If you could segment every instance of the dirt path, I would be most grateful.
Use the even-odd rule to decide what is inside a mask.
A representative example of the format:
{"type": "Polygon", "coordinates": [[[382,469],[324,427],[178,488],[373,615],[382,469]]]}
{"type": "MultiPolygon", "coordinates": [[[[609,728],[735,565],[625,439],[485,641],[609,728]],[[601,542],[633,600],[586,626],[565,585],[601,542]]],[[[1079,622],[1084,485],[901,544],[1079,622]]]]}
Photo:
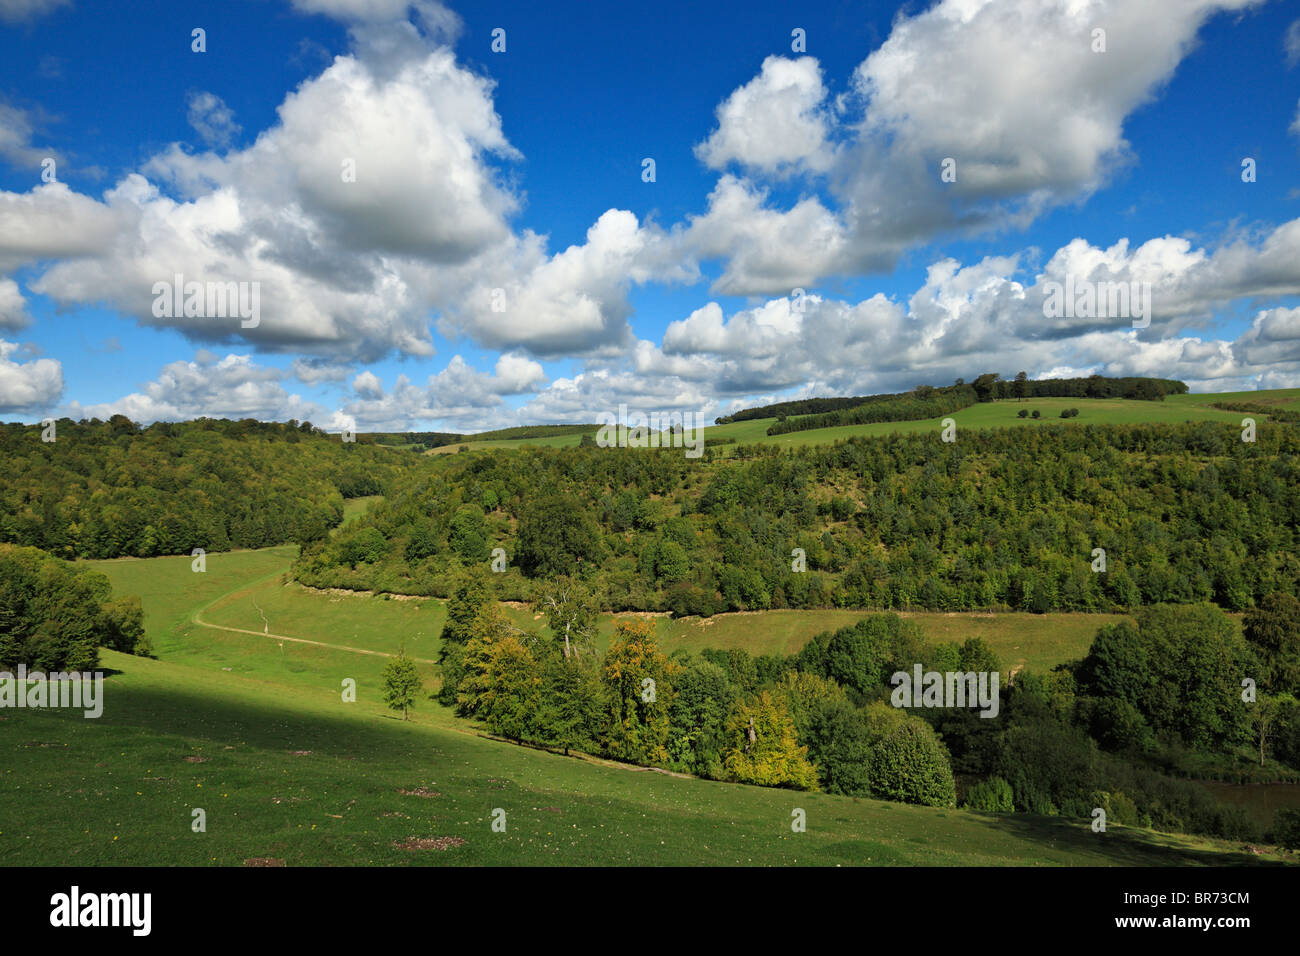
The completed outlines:
{"type": "MultiPolygon", "coordinates": [[[[262,632],[246,629],[213,624],[203,620],[201,616],[203,612],[237,594],[251,589],[282,574],[285,569],[281,569],[250,582],[246,582],[209,602],[194,612],[191,618],[192,623],[202,627],[234,633],[265,637],[272,640],[285,641],[352,653],[389,658],[398,656],[391,653],[364,649],[273,633],[266,629],[262,632]]],[[[419,658],[409,658],[417,663],[436,664],[434,660],[419,658]]]]}
{"type": "MultiPolygon", "coordinates": [[[[192,616],[193,623],[203,627],[229,632],[257,636],[262,636],[272,640],[285,641],[321,647],[332,650],[389,658],[396,657],[396,654],[357,648],[267,632],[257,632],[253,630],[217,625],[204,621],[200,618],[199,611],[192,616]]],[[[408,658],[418,663],[437,664],[435,660],[413,657],[408,658]]]]}

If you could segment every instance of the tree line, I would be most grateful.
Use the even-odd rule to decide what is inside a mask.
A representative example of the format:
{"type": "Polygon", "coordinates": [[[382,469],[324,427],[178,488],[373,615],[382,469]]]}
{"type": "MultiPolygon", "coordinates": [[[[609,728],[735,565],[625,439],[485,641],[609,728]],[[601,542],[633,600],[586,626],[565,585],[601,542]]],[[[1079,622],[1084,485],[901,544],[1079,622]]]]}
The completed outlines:
{"type": "Polygon", "coordinates": [[[414,465],[390,450],[347,443],[304,422],[272,423],[202,419],[179,424],[158,423],[143,429],[119,415],[107,421],[55,421],[51,441],[43,441],[44,426],[0,425],[0,541],[38,547],[59,557],[103,558],[190,553],[195,548],[214,551],[320,540],[342,519],[343,499],[391,491],[414,465]]]}
{"type": "MultiPolygon", "coordinates": [[[[910,420],[906,418],[858,418],[849,413],[862,406],[875,405],[888,406],[893,402],[896,414],[919,412],[921,408],[906,403],[922,396],[931,401],[939,394],[951,394],[971,399],[965,405],[998,399],[1048,397],[1123,398],[1142,400],[1161,400],[1165,395],[1186,393],[1189,387],[1181,381],[1141,377],[1107,377],[1099,375],[1078,378],[1030,380],[1025,372],[1020,372],[1012,379],[1003,379],[999,373],[984,373],[968,385],[964,379],[958,379],[951,388],[922,385],[907,393],[887,393],[868,396],[813,398],[783,402],[743,410],[714,419],[717,424],[769,418],[787,419],[806,416],[823,423],[801,427],[809,428],[883,421],[910,420]]],[[[943,414],[966,406],[959,405],[934,413],[943,414]]],[[[913,414],[918,419],[935,417],[927,414],[913,414]]],[[[800,429],[788,426],[786,432],[800,429]]],[[[875,414],[886,414],[882,408],[875,414]]]]}

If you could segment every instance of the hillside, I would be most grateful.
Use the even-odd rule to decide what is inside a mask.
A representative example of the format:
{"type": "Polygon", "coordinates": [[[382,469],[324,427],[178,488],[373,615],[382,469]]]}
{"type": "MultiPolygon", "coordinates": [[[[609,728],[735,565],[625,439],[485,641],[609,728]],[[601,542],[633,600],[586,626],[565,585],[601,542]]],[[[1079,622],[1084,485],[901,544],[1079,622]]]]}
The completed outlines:
{"type": "MultiPolygon", "coordinates": [[[[531,595],[531,580],[598,567],[603,608],[710,615],[721,611],[842,607],[933,610],[1117,611],[1147,603],[1210,601],[1240,611],[1268,592],[1300,588],[1295,558],[1300,519],[1292,489],[1300,482],[1300,428],[1263,421],[1255,442],[1241,441],[1241,414],[1208,408],[1201,424],[1130,425],[1018,418],[1011,403],[990,403],[967,411],[1028,425],[982,429],[957,427],[957,441],[898,428],[874,440],[858,437],[836,445],[738,446],[728,459],[687,459],[679,449],[532,448],[445,457],[423,483],[389,499],[337,540],[308,548],[294,569],[304,585],[444,596],[455,570],[503,555],[509,567],[497,577],[498,594],[521,601],[531,595]],[[1105,550],[1106,568],[1093,568],[1097,548],[1105,550]]],[[[1119,403],[1160,408],[1170,416],[1192,417],[1170,403],[1119,403]]]]}
{"type": "MultiPolygon", "coordinates": [[[[409,723],[393,718],[378,700],[381,658],[195,625],[192,616],[229,595],[245,594],[239,604],[255,615],[246,589],[274,588],[288,554],[283,550],[215,555],[199,593],[177,587],[189,575],[182,558],[94,562],[119,588],[146,583],[146,622],[162,660],[152,661],[104,651],[109,674],[104,717],[93,722],[59,711],[12,711],[1,745],[7,772],[0,778],[0,865],[235,865],[268,857],[292,865],[645,864],[788,865],[1256,865],[1283,857],[1242,853],[1239,844],[1113,826],[1101,839],[1083,822],[1025,814],[988,814],[704,781],[532,750],[483,738],[434,703],[418,705],[409,723]],[[357,680],[357,703],[343,704],[338,688],[345,675],[357,680]],[[794,807],[807,811],[808,832],[793,835],[788,824],[794,807]],[[207,833],[194,835],[189,826],[195,807],[207,811],[207,833]],[[446,849],[402,849],[409,839],[445,840],[446,849]],[[509,826],[504,834],[489,829],[494,808],[505,809],[509,826]]],[[[319,616],[293,615],[292,624],[321,642],[357,642],[391,654],[425,612],[403,602],[316,594],[319,616]]],[[[275,626],[289,625],[265,604],[275,626]]]]}

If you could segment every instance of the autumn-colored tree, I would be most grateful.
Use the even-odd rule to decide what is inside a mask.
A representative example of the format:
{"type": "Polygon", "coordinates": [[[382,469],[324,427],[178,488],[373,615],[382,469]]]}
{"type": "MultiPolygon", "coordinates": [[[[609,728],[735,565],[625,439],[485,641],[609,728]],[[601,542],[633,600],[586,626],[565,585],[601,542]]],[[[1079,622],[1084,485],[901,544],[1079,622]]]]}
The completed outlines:
{"type": "Polygon", "coordinates": [[[610,723],[606,744],[609,754],[618,759],[644,764],[666,763],[668,757],[666,746],[670,732],[670,711],[673,695],[672,680],[679,667],[659,650],[654,634],[654,621],[642,618],[621,618],[616,620],[612,642],[605,659],[604,672],[610,723]]]}
{"type": "Polygon", "coordinates": [[[786,705],[784,695],[763,691],[735,707],[727,725],[728,749],[724,756],[724,766],[732,778],[740,782],[805,790],[818,790],[816,771],[807,758],[807,748],[798,744],[794,721],[786,705]]]}

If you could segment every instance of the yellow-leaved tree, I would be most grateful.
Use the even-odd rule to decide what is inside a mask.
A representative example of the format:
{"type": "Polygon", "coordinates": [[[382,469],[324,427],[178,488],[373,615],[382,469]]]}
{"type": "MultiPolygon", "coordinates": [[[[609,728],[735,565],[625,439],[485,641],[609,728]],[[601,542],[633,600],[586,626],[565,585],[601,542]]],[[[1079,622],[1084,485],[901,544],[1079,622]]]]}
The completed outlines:
{"type": "Polygon", "coordinates": [[[819,790],[815,769],[807,757],[807,748],[798,744],[794,721],[782,696],[764,691],[738,704],[728,721],[727,728],[728,749],[724,755],[724,765],[728,773],[739,782],[808,790],[819,790]]]}
{"type": "Polygon", "coordinates": [[[672,677],[681,668],[659,650],[654,633],[654,621],[642,618],[620,618],[615,621],[613,638],[604,663],[604,673],[610,717],[606,749],[615,758],[641,764],[663,764],[669,759],[666,746],[670,733],[670,710],[673,692],[672,677]]]}

